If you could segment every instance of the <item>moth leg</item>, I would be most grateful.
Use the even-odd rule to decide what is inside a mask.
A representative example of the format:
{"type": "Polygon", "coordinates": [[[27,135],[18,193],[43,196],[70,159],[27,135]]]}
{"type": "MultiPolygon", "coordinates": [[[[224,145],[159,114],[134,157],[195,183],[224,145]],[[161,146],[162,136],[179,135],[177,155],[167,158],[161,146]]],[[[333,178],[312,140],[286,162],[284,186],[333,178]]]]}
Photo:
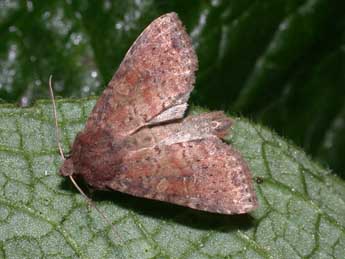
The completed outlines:
{"type": "Polygon", "coordinates": [[[72,154],[72,150],[71,147],[69,151],[65,151],[64,154],[64,156],[66,159],[71,158],[72,154]]]}

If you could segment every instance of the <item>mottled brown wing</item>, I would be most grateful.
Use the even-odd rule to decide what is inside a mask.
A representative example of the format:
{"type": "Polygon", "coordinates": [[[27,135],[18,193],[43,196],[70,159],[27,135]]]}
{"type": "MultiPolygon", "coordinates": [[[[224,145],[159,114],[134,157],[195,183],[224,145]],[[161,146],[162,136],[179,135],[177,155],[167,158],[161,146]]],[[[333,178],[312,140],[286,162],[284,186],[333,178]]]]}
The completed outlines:
{"type": "Polygon", "coordinates": [[[253,186],[249,169],[239,153],[216,137],[214,136],[206,139],[196,140],[152,148],[142,149],[135,152],[128,153],[124,160],[125,167],[122,174],[118,174],[116,178],[108,184],[111,189],[127,193],[136,196],[159,200],[177,204],[200,210],[225,214],[239,214],[249,212],[257,207],[257,201],[253,186]]]}
{"type": "Polygon", "coordinates": [[[114,178],[107,183],[108,188],[137,196],[169,202],[201,210],[226,214],[237,214],[249,212],[257,207],[257,202],[249,169],[239,153],[230,146],[222,142],[218,137],[222,137],[228,132],[231,122],[221,111],[186,117],[182,122],[147,128],[141,130],[127,139],[128,146],[119,168],[121,173],[114,173],[114,178]]]}
{"type": "Polygon", "coordinates": [[[109,129],[114,136],[127,136],[144,126],[183,117],[184,112],[187,107],[186,103],[192,90],[195,79],[194,74],[197,68],[197,58],[192,46],[190,39],[177,15],[173,13],[168,13],[154,20],[142,33],[137,39],[127,53],[119,68],[98,101],[89,118],[86,125],[86,131],[96,128],[109,129]]]}

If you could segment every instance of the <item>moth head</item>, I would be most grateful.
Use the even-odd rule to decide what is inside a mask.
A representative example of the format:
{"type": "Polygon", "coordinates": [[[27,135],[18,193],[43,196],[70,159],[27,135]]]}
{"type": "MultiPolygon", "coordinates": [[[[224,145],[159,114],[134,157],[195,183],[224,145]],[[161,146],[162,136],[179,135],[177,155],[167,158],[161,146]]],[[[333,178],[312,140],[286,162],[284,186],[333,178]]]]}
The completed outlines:
{"type": "Polygon", "coordinates": [[[74,169],[73,162],[72,158],[67,158],[64,162],[60,169],[60,175],[65,176],[70,176],[74,174],[74,169]]]}
{"type": "Polygon", "coordinates": [[[62,165],[59,170],[60,175],[65,177],[74,176],[78,173],[74,166],[73,157],[77,156],[76,155],[76,152],[81,152],[81,145],[79,144],[81,136],[83,135],[82,132],[79,132],[76,137],[71,150],[68,156],[62,156],[62,158],[64,161],[62,165]]]}

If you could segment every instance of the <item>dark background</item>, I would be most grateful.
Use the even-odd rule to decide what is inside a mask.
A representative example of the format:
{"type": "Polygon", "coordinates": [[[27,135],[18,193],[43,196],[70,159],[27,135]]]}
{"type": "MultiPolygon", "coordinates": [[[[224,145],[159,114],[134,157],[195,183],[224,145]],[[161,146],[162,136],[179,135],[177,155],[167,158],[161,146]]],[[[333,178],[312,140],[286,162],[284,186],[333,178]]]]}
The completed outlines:
{"type": "Polygon", "coordinates": [[[345,176],[345,2],[341,0],[228,0],[198,1],[194,0],[172,1],[168,0],[92,1],[12,1],[2,0],[0,6],[0,101],[6,103],[17,103],[21,106],[31,106],[35,100],[48,97],[47,83],[49,75],[53,73],[55,93],[65,98],[99,95],[106,85],[133,41],[150,22],[161,14],[172,11],[177,12],[187,28],[198,54],[200,66],[197,75],[197,83],[191,99],[192,103],[212,109],[222,109],[236,115],[248,117],[277,131],[280,135],[290,139],[339,175],[345,176]]]}

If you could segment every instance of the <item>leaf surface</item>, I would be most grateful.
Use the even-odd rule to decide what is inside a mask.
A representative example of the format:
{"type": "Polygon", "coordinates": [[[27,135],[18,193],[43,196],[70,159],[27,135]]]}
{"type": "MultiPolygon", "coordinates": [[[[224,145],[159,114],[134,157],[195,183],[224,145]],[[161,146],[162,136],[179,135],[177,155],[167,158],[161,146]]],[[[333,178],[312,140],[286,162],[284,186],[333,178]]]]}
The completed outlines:
{"type": "MultiPolygon", "coordinates": [[[[40,101],[30,108],[22,109],[7,105],[0,106],[0,257],[9,258],[41,257],[50,258],[78,257],[83,258],[231,258],[342,258],[345,253],[345,182],[315,163],[300,150],[267,129],[243,119],[238,118],[227,140],[241,152],[249,164],[253,174],[260,205],[259,209],[248,215],[226,216],[200,212],[170,204],[132,197],[121,193],[91,193],[97,207],[103,211],[113,224],[113,230],[94,209],[88,209],[85,201],[69,182],[57,174],[61,161],[57,151],[51,105],[49,101],[40,101]]],[[[77,132],[81,130],[90,111],[95,103],[95,99],[58,100],[59,123],[63,134],[64,149],[67,151],[77,132]]],[[[196,107],[191,112],[199,112],[196,107]]]]}

